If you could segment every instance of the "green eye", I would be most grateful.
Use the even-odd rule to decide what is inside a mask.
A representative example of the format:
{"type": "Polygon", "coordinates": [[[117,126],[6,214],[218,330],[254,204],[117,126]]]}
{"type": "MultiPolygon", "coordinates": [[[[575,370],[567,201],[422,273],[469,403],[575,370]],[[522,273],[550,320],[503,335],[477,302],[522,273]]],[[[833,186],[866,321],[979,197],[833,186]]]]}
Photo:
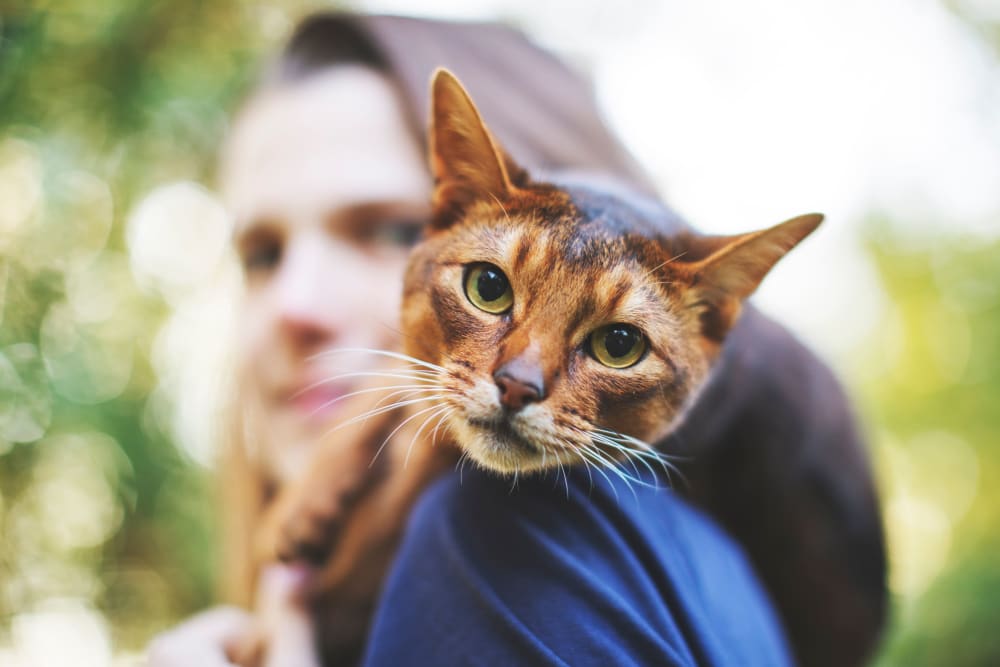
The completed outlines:
{"type": "Polygon", "coordinates": [[[465,283],[465,289],[466,295],[470,302],[478,308],[492,314],[501,314],[509,310],[513,302],[513,293],[509,281],[503,272],[494,265],[485,263],[474,266],[468,273],[465,283]]]}
{"type": "Polygon", "coordinates": [[[621,369],[634,365],[642,356],[646,349],[646,339],[639,329],[631,325],[618,323],[601,326],[590,334],[589,341],[590,352],[595,359],[605,366],[621,369]]]}

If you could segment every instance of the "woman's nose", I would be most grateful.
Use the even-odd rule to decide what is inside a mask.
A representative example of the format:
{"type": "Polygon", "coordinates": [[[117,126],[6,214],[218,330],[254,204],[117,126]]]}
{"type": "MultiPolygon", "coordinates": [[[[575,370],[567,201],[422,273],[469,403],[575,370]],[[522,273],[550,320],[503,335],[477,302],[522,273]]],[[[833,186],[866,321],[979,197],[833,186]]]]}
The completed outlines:
{"type": "Polygon", "coordinates": [[[317,318],[304,314],[283,313],[280,324],[281,335],[290,346],[300,353],[311,353],[329,345],[335,337],[332,330],[323,322],[317,318]]]}
{"type": "Polygon", "coordinates": [[[311,353],[321,348],[333,345],[341,333],[337,315],[337,301],[327,288],[331,278],[329,264],[322,256],[322,248],[304,243],[288,247],[277,277],[274,294],[279,334],[297,353],[311,353]]]}

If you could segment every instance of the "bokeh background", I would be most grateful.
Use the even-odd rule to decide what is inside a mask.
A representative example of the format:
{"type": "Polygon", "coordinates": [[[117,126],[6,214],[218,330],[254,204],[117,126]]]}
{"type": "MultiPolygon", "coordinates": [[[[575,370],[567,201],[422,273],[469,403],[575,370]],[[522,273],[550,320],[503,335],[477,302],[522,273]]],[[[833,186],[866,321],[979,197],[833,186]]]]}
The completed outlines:
{"type": "MultiPolygon", "coordinates": [[[[656,177],[667,200],[702,229],[718,232],[744,231],[814,209],[828,213],[828,223],[769,278],[757,301],[800,334],[836,368],[856,400],[876,461],[891,546],[893,621],[879,659],[880,665],[1000,665],[1000,443],[1000,4],[995,0],[796,0],[586,3],[533,0],[341,2],[337,7],[511,22],[591,75],[609,121],[656,177]]],[[[331,4],[305,1],[73,0],[24,2],[0,2],[0,664],[15,666],[132,664],[151,635],[212,601],[216,554],[211,465],[219,413],[217,397],[226,393],[227,337],[240,280],[227,245],[230,221],[213,193],[213,160],[231,112],[301,15],[331,4]]]]}

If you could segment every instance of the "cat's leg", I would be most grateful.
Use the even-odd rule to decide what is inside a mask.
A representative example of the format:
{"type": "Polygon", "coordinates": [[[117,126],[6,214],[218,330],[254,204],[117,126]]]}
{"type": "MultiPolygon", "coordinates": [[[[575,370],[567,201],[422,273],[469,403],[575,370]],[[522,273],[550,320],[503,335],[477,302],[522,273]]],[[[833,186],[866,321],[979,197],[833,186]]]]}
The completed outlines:
{"type": "MultiPolygon", "coordinates": [[[[305,561],[318,568],[307,593],[317,623],[325,661],[332,664],[346,663],[360,652],[381,583],[395,553],[411,509],[422,490],[443,471],[456,464],[459,450],[451,443],[429,437],[440,412],[431,409],[426,420],[417,409],[409,413],[401,410],[380,413],[332,433],[329,442],[318,448],[301,479],[284,487],[267,509],[257,539],[257,555],[264,563],[276,560],[305,561]]],[[[266,628],[261,628],[258,638],[248,637],[240,664],[252,664],[266,653],[266,628]]],[[[346,413],[359,415],[378,408],[379,391],[360,394],[361,400],[346,413]]]]}
{"type": "Polygon", "coordinates": [[[324,664],[355,664],[359,659],[382,584],[398,548],[411,511],[422,491],[443,472],[454,467],[458,459],[458,449],[450,443],[439,442],[433,447],[427,439],[413,441],[410,429],[402,429],[388,447],[387,473],[353,507],[343,526],[335,548],[318,574],[311,598],[324,664]]]}
{"type": "Polygon", "coordinates": [[[261,562],[300,560],[315,564],[323,563],[337,539],[342,523],[355,501],[376,483],[385,472],[387,459],[380,451],[392,431],[404,416],[402,410],[381,410],[388,407],[384,399],[391,394],[392,379],[376,376],[372,382],[366,383],[342,410],[347,416],[338,424],[332,424],[330,432],[311,455],[300,478],[281,487],[276,496],[265,509],[255,542],[257,556],[261,562]]]}
{"type": "MultiPolygon", "coordinates": [[[[389,411],[332,432],[311,454],[300,479],[282,485],[257,514],[258,525],[252,540],[256,573],[260,573],[272,562],[299,560],[321,565],[337,538],[341,524],[351,510],[352,503],[376,482],[386,466],[371,466],[378,446],[400,420],[400,413],[389,411]]],[[[255,604],[257,616],[254,626],[227,648],[227,658],[240,667],[257,667],[266,661],[271,630],[258,598],[255,604]]],[[[356,416],[377,408],[379,399],[386,393],[377,391],[379,384],[369,383],[343,412],[356,416]]]]}

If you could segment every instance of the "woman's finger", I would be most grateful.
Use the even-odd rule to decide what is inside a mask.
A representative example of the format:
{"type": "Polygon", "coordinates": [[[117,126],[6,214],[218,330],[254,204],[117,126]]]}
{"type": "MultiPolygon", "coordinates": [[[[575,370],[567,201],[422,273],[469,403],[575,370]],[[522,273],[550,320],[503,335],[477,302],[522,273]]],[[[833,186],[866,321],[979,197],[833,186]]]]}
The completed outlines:
{"type": "Polygon", "coordinates": [[[147,666],[152,667],[187,667],[191,665],[203,665],[207,667],[232,667],[232,663],[226,657],[226,645],[249,631],[252,626],[252,621],[249,613],[234,607],[220,607],[199,614],[178,626],[154,638],[147,651],[147,666]]]}
{"type": "Polygon", "coordinates": [[[303,590],[312,572],[303,566],[273,565],[262,574],[259,596],[259,612],[263,624],[267,629],[268,639],[264,667],[320,667],[320,660],[317,652],[313,625],[303,600],[303,590]]]}

